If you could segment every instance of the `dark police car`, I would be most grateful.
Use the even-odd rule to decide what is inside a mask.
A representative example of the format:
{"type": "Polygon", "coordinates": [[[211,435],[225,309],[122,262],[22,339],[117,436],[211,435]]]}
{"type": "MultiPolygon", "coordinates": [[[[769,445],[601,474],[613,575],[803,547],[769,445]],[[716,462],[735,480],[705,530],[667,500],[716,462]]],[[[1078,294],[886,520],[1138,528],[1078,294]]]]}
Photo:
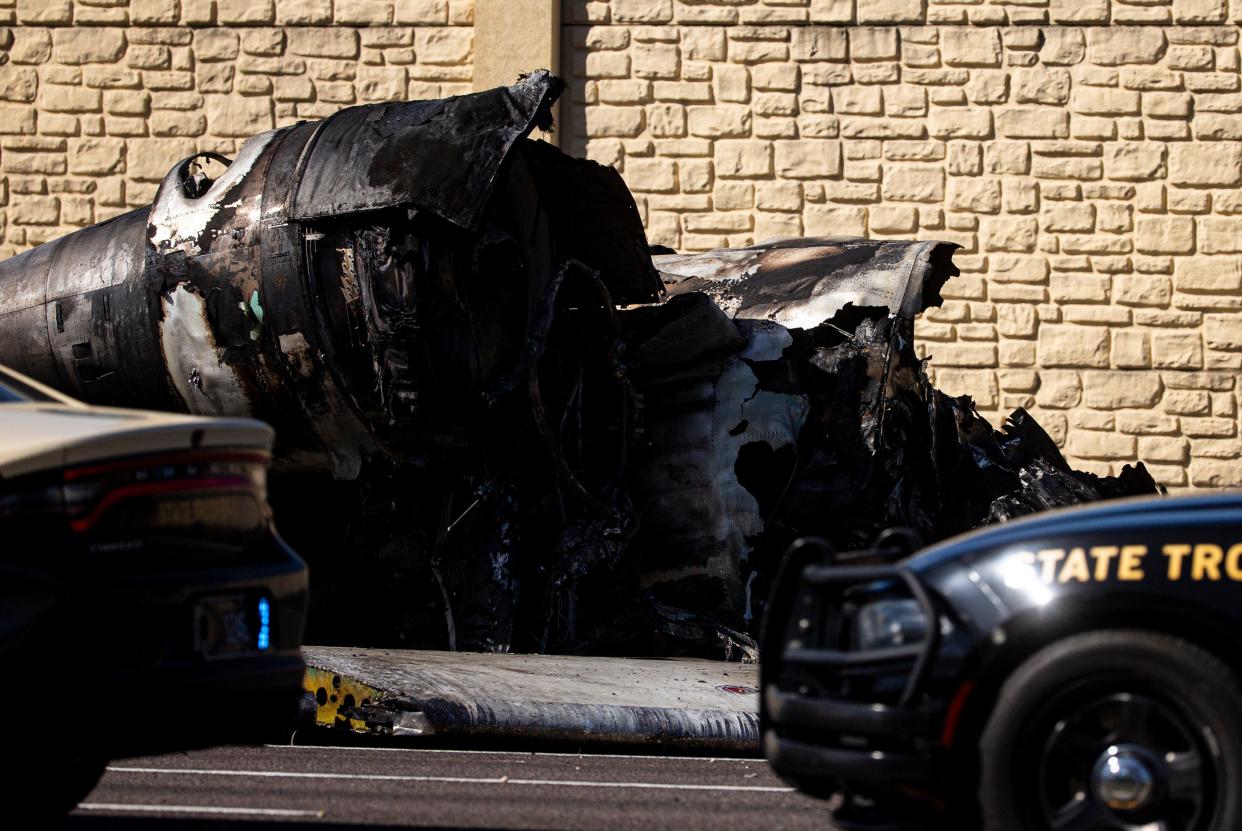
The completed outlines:
{"type": "Polygon", "coordinates": [[[836,556],[825,544],[802,540],[792,548],[774,594],[764,645],[762,713],[766,754],[780,775],[806,791],[837,798],[836,820],[843,828],[984,828],[990,831],[1119,829],[1237,831],[1242,825],[1242,493],[1112,502],[1052,512],[967,534],[900,560],[903,535],[891,532],[871,550],[836,556]]]}
{"type": "Polygon", "coordinates": [[[265,738],[272,725],[290,722],[297,712],[303,669],[299,648],[305,614],[307,575],[304,564],[275,534],[266,497],[266,479],[272,431],[253,420],[205,418],[86,406],[0,367],[0,656],[9,697],[4,728],[5,774],[0,780],[5,816],[29,821],[67,811],[94,786],[108,758],[265,738]]]}

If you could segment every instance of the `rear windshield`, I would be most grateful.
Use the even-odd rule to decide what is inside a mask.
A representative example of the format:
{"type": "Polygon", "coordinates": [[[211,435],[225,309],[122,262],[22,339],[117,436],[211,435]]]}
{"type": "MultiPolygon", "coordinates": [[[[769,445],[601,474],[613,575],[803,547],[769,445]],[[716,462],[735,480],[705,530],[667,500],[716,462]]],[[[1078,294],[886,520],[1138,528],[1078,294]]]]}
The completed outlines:
{"type": "Polygon", "coordinates": [[[0,403],[25,402],[51,402],[60,403],[55,399],[36,389],[0,369],[0,403]]]}

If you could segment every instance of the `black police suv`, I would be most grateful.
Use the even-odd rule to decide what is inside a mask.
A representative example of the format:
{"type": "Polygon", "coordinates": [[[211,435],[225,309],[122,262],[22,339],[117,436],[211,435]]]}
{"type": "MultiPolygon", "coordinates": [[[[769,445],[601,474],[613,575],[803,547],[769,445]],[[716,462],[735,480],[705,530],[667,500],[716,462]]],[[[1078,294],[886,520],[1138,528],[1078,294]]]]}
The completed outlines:
{"type": "Polygon", "coordinates": [[[805,791],[838,799],[834,819],[844,828],[982,828],[993,831],[1118,829],[1164,831],[1237,831],[1242,823],[1242,492],[1108,502],[1056,511],[976,531],[901,558],[909,544],[900,532],[887,533],[872,550],[837,555],[821,542],[800,541],[791,549],[776,587],[765,637],[761,704],[765,752],[778,773],[805,791]]]}

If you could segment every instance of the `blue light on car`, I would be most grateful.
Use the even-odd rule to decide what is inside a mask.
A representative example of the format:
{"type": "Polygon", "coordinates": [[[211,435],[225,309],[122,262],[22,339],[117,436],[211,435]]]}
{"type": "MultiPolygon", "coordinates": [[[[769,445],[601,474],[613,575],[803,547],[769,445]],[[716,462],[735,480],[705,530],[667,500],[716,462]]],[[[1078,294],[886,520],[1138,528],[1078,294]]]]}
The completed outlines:
{"type": "Polygon", "coordinates": [[[258,601],[258,608],[259,629],[257,639],[257,649],[261,651],[266,650],[270,647],[270,638],[271,628],[270,624],[271,616],[270,602],[267,598],[261,597],[258,601]]]}

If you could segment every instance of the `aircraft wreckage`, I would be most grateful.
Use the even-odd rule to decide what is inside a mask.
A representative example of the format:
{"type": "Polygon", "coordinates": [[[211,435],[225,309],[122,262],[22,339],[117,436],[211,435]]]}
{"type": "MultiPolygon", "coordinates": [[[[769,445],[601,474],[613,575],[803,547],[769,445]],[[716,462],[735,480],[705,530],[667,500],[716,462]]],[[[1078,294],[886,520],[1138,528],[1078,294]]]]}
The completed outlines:
{"type": "Polygon", "coordinates": [[[231,159],[205,152],[174,165],[150,205],[53,241],[0,264],[0,361],[89,402],[263,418],[278,429],[272,496],[279,528],[313,565],[312,642],[530,652],[750,656],[770,578],[786,545],[800,534],[821,534],[843,549],[866,545],[890,526],[907,527],[929,541],[1007,517],[1064,504],[1158,490],[1141,465],[1110,479],[1072,471],[1034,419],[1019,409],[996,431],[963,399],[932,388],[913,349],[913,321],[954,274],[951,243],[806,238],[704,254],[651,256],[634,201],[616,172],[527,137],[535,127],[548,128],[562,81],[539,71],[512,87],[444,100],[368,105],[255,136],[231,159]]]}

